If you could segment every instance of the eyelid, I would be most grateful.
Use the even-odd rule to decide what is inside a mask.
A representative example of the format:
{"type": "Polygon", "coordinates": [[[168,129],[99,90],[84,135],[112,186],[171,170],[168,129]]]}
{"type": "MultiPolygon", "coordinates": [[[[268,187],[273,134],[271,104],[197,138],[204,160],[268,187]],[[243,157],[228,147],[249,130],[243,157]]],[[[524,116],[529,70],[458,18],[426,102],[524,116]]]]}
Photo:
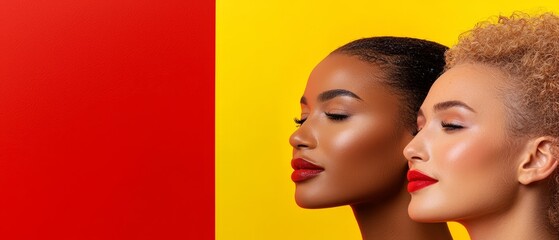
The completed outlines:
{"type": "Polygon", "coordinates": [[[297,118],[296,118],[294,118],[295,123],[298,124],[302,124],[307,120],[302,118],[301,119],[297,118]]]}
{"type": "Polygon", "coordinates": [[[302,119],[296,118],[294,118],[294,122],[296,123],[296,127],[300,127],[306,120],[306,118],[300,118],[302,119]]]}
{"type": "Polygon", "coordinates": [[[417,129],[413,130],[412,135],[415,136],[420,132],[425,125],[426,123],[426,119],[423,115],[422,111],[420,110],[417,117],[416,122],[416,128],[417,129]]]}
{"type": "Polygon", "coordinates": [[[303,112],[302,114],[301,112],[301,117],[299,118],[295,117],[294,120],[295,123],[297,127],[300,127],[307,119],[309,114],[305,112],[303,112]]]}
{"type": "Polygon", "coordinates": [[[422,129],[423,128],[416,128],[418,129],[414,129],[411,134],[413,134],[411,135],[415,137],[422,129]]]}
{"type": "Polygon", "coordinates": [[[349,117],[350,117],[350,115],[345,113],[338,113],[324,112],[325,115],[330,119],[336,121],[340,121],[344,120],[349,117]]]}
{"type": "Polygon", "coordinates": [[[465,128],[465,127],[462,123],[458,123],[450,121],[441,121],[441,126],[444,130],[448,131],[452,131],[459,130],[465,128]]]}

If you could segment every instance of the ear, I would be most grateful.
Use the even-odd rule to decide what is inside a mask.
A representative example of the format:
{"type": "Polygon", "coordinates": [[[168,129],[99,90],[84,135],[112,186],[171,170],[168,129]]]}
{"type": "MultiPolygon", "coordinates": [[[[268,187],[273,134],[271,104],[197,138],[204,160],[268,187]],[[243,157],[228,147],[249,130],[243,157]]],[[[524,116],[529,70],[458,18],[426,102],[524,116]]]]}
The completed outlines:
{"type": "Polygon", "coordinates": [[[557,167],[558,163],[557,159],[553,151],[555,140],[554,138],[545,136],[547,137],[540,137],[534,140],[527,149],[528,153],[519,166],[518,171],[518,179],[520,183],[526,185],[545,179],[552,174],[557,167]]]}

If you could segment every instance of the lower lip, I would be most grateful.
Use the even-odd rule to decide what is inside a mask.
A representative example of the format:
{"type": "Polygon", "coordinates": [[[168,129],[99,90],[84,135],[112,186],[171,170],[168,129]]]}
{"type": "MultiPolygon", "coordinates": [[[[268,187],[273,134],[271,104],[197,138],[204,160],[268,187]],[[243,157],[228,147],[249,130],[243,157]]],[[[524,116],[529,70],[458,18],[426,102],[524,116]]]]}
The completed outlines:
{"type": "Polygon", "coordinates": [[[315,177],[319,175],[323,170],[321,169],[300,169],[293,171],[293,172],[291,176],[292,181],[295,182],[295,183],[304,181],[315,177]]]}
{"type": "Polygon", "coordinates": [[[409,193],[414,192],[429,186],[433,184],[437,183],[437,181],[410,181],[407,186],[407,189],[409,193]]]}

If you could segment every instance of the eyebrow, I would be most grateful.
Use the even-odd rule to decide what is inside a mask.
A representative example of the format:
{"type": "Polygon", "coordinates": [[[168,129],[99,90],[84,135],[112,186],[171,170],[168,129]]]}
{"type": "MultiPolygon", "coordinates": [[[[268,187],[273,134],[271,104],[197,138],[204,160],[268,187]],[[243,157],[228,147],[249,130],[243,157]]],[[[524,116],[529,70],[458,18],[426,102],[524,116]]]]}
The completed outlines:
{"type": "Polygon", "coordinates": [[[461,101],[456,100],[452,100],[450,101],[446,101],[435,104],[433,108],[435,112],[444,110],[455,107],[459,107],[464,108],[472,112],[476,113],[476,112],[473,108],[469,106],[465,103],[461,101]]]}
{"type": "MultiPolygon", "coordinates": [[[[346,96],[354,98],[360,100],[362,100],[359,96],[352,92],[347,90],[341,89],[332,89],[334,90],[330,90],[320,93],[317,98],[319,102],[324,102],[340,96],[346,96]]],[[[301,104],[307,104],[307,99],[303,96],[300,101],[301,104]]]]}

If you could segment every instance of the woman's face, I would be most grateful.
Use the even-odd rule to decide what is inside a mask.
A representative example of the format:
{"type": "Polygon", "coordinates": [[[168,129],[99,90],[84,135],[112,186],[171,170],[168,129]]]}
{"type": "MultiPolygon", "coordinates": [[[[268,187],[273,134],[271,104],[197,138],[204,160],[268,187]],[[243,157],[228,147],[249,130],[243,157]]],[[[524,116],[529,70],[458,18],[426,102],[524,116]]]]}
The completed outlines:
{"type": "Polygon", "coordinates": [[[401,128],[399,98],[379,80],[384,77],[381,69],[375,65],[362,61],[358,57],[341,54],[331,54],[316,66],[309,78],[301,103],[301,117],[304,121],[290,138],[290,143],[293,147],[293,156],[292,165],[295,169],[291,177],[296,184],[295,198],[298,205],[305,208],[318,208],[338,206],[378,200],[387,195],[399,191],[404,187],[406,166],[406,161],[401,152],[412,136],[409,129],[401,128]]]}
{"type": "Polygon", "coordinates": [[[477,64],[461,64],[450,69],[439,78],[432,87],[421,108],[417,119],[419,132],[403,151],[409,161],[408,188],[412,196],[408,211],[411,218],[417,221],[427,222],[456,221],[461,222],[485,216],[496,215],[510,207],[514,200],[519,186],[516,176],[516,163],[520,160],[519,148],[507,133],[505,105],[499,87],[504,85],[504,75],[497,69],[477,64]]]}

